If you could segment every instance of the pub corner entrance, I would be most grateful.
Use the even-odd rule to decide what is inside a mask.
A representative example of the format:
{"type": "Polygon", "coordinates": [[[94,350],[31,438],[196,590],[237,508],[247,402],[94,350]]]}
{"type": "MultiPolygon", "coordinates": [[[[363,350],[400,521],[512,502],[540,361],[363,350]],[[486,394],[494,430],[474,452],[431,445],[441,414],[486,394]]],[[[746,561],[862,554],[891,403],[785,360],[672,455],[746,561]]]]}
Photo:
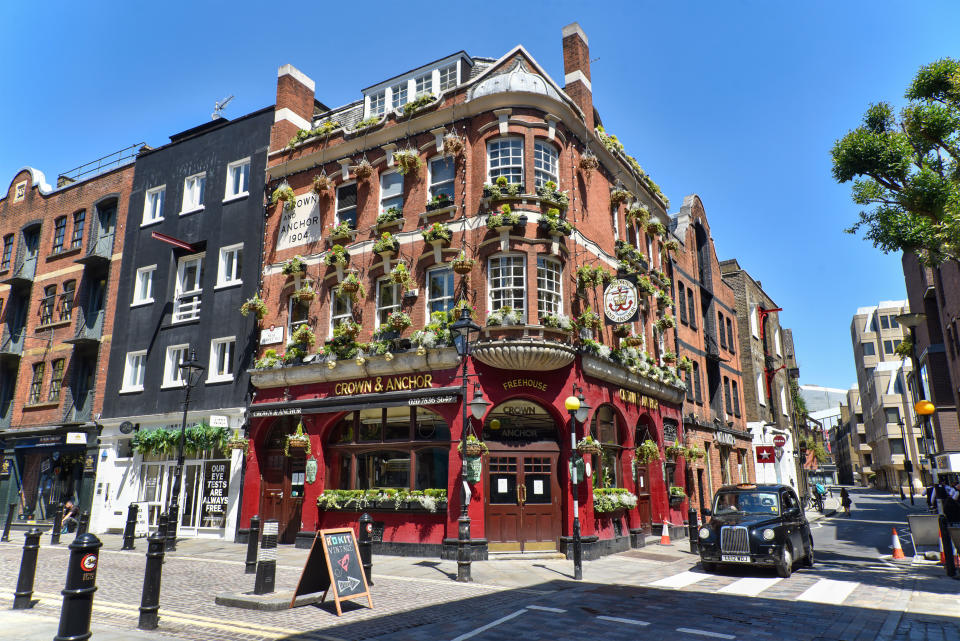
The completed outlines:
{"type": "Polygon", "coordinates": [[[491,552],[557,551],[561,532],[561,497],[558,468],[559,458],[558,434],[554,418],[540,405],[531,401],[516,399],[502,402],[487,415],[483,430],[483,438],[490,450],[484,492],[486,499],[485,530],[491,552]]]}

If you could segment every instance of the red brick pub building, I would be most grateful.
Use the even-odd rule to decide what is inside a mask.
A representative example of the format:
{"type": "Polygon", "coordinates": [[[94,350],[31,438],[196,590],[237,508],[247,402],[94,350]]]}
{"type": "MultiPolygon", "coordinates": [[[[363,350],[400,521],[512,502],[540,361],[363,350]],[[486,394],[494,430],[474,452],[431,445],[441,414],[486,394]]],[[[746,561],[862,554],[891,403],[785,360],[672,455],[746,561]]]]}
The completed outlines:
{"type": "Polygon", "coordinates": [[[486,558],[487,551],[565,550],[572,534],[571,421],[563,400],[580,392],[591,408],[585,423],[576,425],[576,441],[589,434],[603,444],[602,453],[585,456],[592,475],[578,486],[585,558],[642,545],[642,534],[663,523],[682,524],[689,502],[682,496],[669,500],[667,486],[686,488],[685,459],[666,461],[664,446],[684,441],[681,414],[685,386],[675,367],[669,253],[667,204],[656,185],[603,129],[592,103],[587,38],[575,23],[563,29],[565,87],[559,87],[521,46],[494,60],[460,52],[364,89],[362,100],[331,110],[314,99],[314,82],[290,65],[279,70],[276,112],[267,169],[271,201],[267,207],[260,346],[252,381],[257,391],[248,413],[251,444],[245,472],[242,524],[255,514],[280,520],[281,541],[307,544],[318,529],[355,525],[363,510],[373,515],[381,552],[453,557],[465,467],[457,448],[464,428],[461,405],[481,394],[490,404],[481,419],[468,418],[469,429],[487,444],[469,502],[473,558],[486,558]],[[599,270],[632,274],[646,289],[632,301],[643,309],[634,321],[618,326],[590,320],[592,311],[604,308],[604,286],[599,270]],[[459,355],[449,340],[447,312],[465,300],[481,328],[468,361],[469,383],[462,398],[459,355]],[[657,443],[659,459],[639,465],[635,448],[645,439],[657,443]],[[291,447],[287,439],[301,424],[310,448],[291,447]]]}

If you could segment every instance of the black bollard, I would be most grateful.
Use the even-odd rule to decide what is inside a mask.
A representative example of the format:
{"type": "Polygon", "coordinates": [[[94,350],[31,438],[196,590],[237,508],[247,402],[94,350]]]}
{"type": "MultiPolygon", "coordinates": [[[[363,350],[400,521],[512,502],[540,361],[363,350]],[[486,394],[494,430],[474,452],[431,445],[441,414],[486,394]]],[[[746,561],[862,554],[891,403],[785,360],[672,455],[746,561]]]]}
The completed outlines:
{"type": "Polygon", "coordinates": [[[2,537],[0,537],[0,541],[7,542],[10,540],[9,535],[12,523],[12,518],[18,504],[16,503],[12,503],[8,505],[8,509],[4,526],[2,537]]]}
{"type": "Polygon", "coordinates": [[[89,528],[90,513],[85,511],[80,514],[79,522],[77,528],[77,537],[81,536],[82,534],[86,534],[89,528]]]}
{"type": "Polygon", "coordinates": [[[372,518],[368,513],[364,512],[359,519],[359,537],[358,544],[359,554],[366,578],[368,584],[372,586],[374,583],[372,579],[372,544],[373,522],[372,518]]]}
{"type": "Polygon", "coordinates": [[[17,585],[14,595],[13,609],[26,609],[32,607],[32,597],[39,547],[39,542],[42,532],[37,528],[32,528],[26,533],[17,585]]]}
{"type": "Polygon", "coordinates": [[[954,547],[949,533],[948,522],[945,515],[941,512],[939,516],[939,526],[944,558],[944,565],[947,576],[954,577],[957,575],[957,570],[954,557],[954,547]]]}
{"type": "Polygon", "coordinates": [[[60,543],[60,538],[62,527],[62,503],[55,503],[55,510],[53,528],[51,534],[51,544],[56,545],[60,543]]]}
{"type": "Polygon", "coordinates": [[[260,533],[260,519],[258,515],[251,517],[247,545],[247,553],[245,563],[245,574],[256,574],[258,548],[260,533]]]}
{"type": "Polygon", "coordinates": [[[90,627],[94,592],[97,590],[96,580],[99,552],[102,543],[95,535],[87,533],[77,537],[69,546],[70,555],[65,587],[62,591],[63,598],[58,632],[53,641],[85,641],[91,637],[90,627]]]}
{"type": "Polygon", "coordinates": [[[131,503],[128,507],[127,519],[123,534],[123,544],[121,550],[135,550],[135,535],[139,506],[135,503],[131,503]]]}
{"type": "Polygon", "coordinates": [[[278,528],[278,521],[272,519],[264,522],[261,545],[258,558],[255,581],[254,594],[260,595],[275,592],[275,581],[278,528]]]}
{"type": "Polygon", "coordinates": [[[157,534],[148,537],[148,550],[146,554],[146,562],[139,617],[138,628],[152,630],[158,628],[158,614],[162,567],[164,561],[165,547],[165,538],[157,534]]]}
{"type": "Polygon", "coordinates": [[[158,521],[158,527],[155,533],[157,535],[166,538],[168,519],[166,512],[159,514],[158,521]]]}
{"type": "Polygon", "coordinates": [[[699,528],[697,512],[693,509],[688,509],[688,520],[690,552],[695,554],[699,552],[698,544],[699,540],[698,530],[699,528]]]}

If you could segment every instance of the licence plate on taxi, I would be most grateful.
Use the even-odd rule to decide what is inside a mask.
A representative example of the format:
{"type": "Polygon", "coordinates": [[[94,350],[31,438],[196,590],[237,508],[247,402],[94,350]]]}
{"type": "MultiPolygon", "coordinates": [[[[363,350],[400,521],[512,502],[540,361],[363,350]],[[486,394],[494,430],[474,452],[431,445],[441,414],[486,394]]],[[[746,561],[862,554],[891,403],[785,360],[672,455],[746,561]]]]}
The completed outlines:
{"type": "Polygon", "coordinates": [[[751,559],[749,555],[721,555],[721,561],[725,562],[751,563],[751,559]]]}

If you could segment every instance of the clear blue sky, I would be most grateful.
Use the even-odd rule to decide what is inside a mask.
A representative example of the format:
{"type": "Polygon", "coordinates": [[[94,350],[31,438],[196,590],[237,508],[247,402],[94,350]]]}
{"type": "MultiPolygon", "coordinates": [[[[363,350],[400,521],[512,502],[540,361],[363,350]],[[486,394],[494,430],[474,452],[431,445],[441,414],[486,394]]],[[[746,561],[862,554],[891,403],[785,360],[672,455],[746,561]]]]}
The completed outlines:
{"type": "Polygon", "coordinates": [[[594,100],[609,131],[615,133],[669,196],[675,212],[686,194],[697,193],[703,199],[721,259],[736,257],[784,310],[781,322],[794,330],[802,383],[845,388],[855,381],[848,325],[857,307],[906,296],[898,256],[884,256],[866,242],[842,232],[857,216],[847,187],[832,182],[828,152],[834,140],[856,125],[870,101],[902,102],[904,89],[920,65],[945,56],[960,57],[960,2],[779,2],[732,0],[725,2],[489,2],[465,4],[428,2],[355,3],[195,2],[5,3],[0,12],[0,123],[0,182],[8,184],[16,170],[27,164],[43,170],[52,184],[59,173],[134,143],[165,144],[168,136],[208,120],[216,99],[235,94],[224,115],[235,117],[274,103],[276,67],[289,62],[317,81],[317,98],[332,106],[358,99],[360,88],[462,49],[472,55],[498,57],[520,42],[562,84],[561,27],[578,20],[590,39],[594,100]]]}

